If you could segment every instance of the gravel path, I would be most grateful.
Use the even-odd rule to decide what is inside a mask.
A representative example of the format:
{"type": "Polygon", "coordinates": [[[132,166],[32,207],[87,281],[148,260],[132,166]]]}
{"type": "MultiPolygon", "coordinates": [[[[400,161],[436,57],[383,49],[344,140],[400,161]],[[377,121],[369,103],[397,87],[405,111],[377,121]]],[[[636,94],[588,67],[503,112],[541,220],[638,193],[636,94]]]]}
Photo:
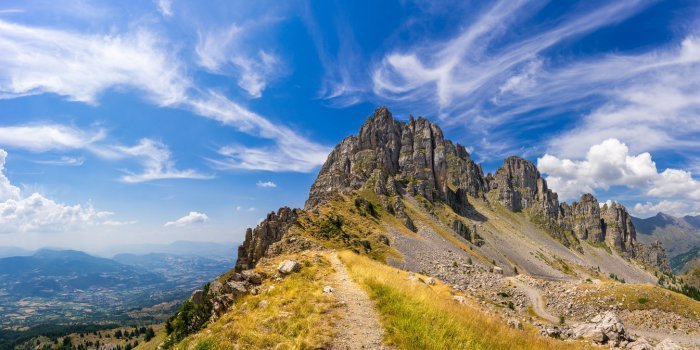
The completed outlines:
{"type": "Polygon", "coordinates": [[[548,311],[546,307],[546,303],[540,291],[533,287],[528,285],[517,278],[509,277],[511,278],[507,278],[516,285],[518,289],[522,291],[527,295],[530,300],[531,305],[534,312],[540,317],[550,322],[555,323],[559,323],[559,318],[553,315],[548,311]]]}
{"type": "Polygon", "coordinates": [[[352,281],[344,265],[338,258],[336,252],[330,256],[332,265],[335,271],[335,284],[333,293],[336,297],[344,306],[344,317],[339,323],[336,328],[337,334],[330,349],[342,350],[349,349],[390,349],[383,345],[384,330],[379,320],[379,316],[374,307],[373,303],[362,289],[352,281]]]}

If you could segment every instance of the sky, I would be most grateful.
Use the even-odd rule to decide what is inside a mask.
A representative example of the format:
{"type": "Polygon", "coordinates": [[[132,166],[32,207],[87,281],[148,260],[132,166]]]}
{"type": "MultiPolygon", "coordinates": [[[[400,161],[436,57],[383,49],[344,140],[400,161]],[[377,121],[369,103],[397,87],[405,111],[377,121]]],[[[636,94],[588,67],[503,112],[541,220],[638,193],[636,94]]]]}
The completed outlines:
{"type": "Polygon", "coordinates": [[[625,205],[635,215],[646,218],[661,211],[677,216],[700,213],[700,3],[693,1],[361,1],[151,1],[4,1],[0,5],[0,245],[36,248],[47,246],[94,250],[120,244],[171,242],[177,240],[241,242],[246,227],[255,226],[267,213],[283,206],[302,207],[314,178],[333,146],[356,130],[378,105],[386,105],[398,120],[421,115],[441,125],[447,138],[464,145],[487,172],[496,170],[506,156],[518,155],[535,162],[561,200],[569,202],[590,191],[601,201],[615,200],[625,205]]]}

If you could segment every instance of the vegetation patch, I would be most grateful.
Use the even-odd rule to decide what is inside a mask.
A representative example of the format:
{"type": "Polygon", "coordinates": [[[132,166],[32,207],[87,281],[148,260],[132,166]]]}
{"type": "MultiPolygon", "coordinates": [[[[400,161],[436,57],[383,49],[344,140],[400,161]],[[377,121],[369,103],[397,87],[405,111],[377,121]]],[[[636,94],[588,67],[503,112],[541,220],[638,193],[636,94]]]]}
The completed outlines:
{"type": "Polygon", "coordinates": [[[562,342],[539,336],[533,329],[517,330],[509,328],[504,320],[494,316],[488,316],[479,312],[472,306],[458,303],[452,299],[451,288],[439,283],[434,286],[417,284],[406,279],[407,273],[351,253],[345,252],[340,254],[340,258],[347,266],[351,277],[367,290],[369,295],[375,302],[385,327],[387,342],[399,349],[580,349],[588,346],[579,342],[562,342]]]}
{"type": "Polygon", "coordinates": [[[264,261],[257,267],[269,275],[274,275],[278,263],[285,259],[293,259],[299,261],[303,266],[299,272],[288,275],[280,281],[266,280],[261,287],[262,292],[256,295],[248,294],[241,297],[221,318],[207,326],[205,330],[189,336],[173,347],[177,349],[286,349],[317,349],[324,348],[330,343],[333,333],[333,326],[339,316],[335,298],[331,295],[323,293],[323,287],[332,283],[331,277],[334,272],[326,257],[322,255],[313,256],[312,252],[293,256],[286,255],[270,261],[264,261]]]}

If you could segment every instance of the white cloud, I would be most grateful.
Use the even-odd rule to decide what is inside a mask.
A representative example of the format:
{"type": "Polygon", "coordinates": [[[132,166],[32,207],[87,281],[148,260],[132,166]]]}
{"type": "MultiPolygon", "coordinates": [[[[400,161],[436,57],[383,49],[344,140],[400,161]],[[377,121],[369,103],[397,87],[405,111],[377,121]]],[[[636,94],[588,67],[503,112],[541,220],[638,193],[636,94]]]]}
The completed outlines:
{"type": "Polygon", "coordinates": [[[190,226],[188,225],[203,223],[209,220],[208,215],[194,211],[191,211],[186,215],[174,221],[165,222],[164,226],[167,227],[172,226],[179,227],[190,226]]]}
{"type": "Polygon", "coordinates": [[[62,156],[56,159],[36,160],[33,162],[41,164],[60,166],[80,166],[84,164],[85,160],[83,157],[78,157],[62,156]]]}
{"type": "Polygon", "coordinates": [[[198,43],[195,50],[200,66],[213,73],[237,77],[239,87],[246,91],[251,97],[259,98],[270,81],[282,76],[285,72],[285,66],[279,57],[267,51],[259,49],[255,50],[249,49],[246,40],[251,40],[253,31],[261,23],[250,23],[242,26],[234,24],[223,30],[212,30],[205,33],[200,33],[198,43]]]}
{"type": "Polygon", "coordinates": [[[542,172],[548,174],[547,180],[550,187],[558,193],[562,199],[571,199],[585,192],[593,192],[597,189],[607,189],[611,186],[620,185],[631,187],[644,187],[658,176],[656,166],[649,153],[644,153],[634,156],[630,156],[628,147],[616,139],[609,139],[590,148],[584,161],[573,161],[569,159],[563,159],[547,154],[537,160],[538,169],[542,172]]]}
{"type": "Polygon", "coordinates": [[[257,187],[268,188],[276,188],[277,186],[274,182],[270,181],[262,182],[263,181],[258,181],[256,184],[257,187]]]}
{"type": "Polygon", "coordinates": [[[651,197],[675,199],[671,201],[665,200],[655,204],[648,202],[644,204],[638,203],[635,207],[635,212],[642,216],[654,211],[663,211],[674,214],[691,212],[700,198],[700,181],[695,180],[690,172],[678,169],[669,168],[659,173],[650,154],[645,152],[637,155],[630,155],[628,147],[616,139],[609,139],[599,144],[590,147],[585,160],[562,159],[548,154],[538,159],[537,164],[540,171],[547,174],[546,178],[549,185],[563,200],[576,198],[580,194],[586,192],[594,192],[598,189],[607,189],[612,186],[618,185],[636,189],[651,197]]]}
{"type": "Polygon", "coordinates": [[[88,132],[74,127],[56,124],[38,124],[34,125],[6,126],[0,126],[0,145],[8,147],[19,148],[25,149],[36,152],[43,152],[53,150],[60,150],[79,149],[87,147],[92,144],[105,138],[106,134],[105,130],[101,129],[92,132],[88,132]]]}
{"type": "Polygon", "coordinates": [[[86,35],[51,29],[24,26],[0,20],[0,63],[3,68],[0,72],[0,97],[8,98],[45,93],[55,93],[67,97],[71,100],[95,104],[99,94],[110,88],[123,86],[137,89],[147,93],[146,98],[160,105],[171,105],[183,100],[190,83],[183,77],[178,62],[166,53],[167,49],[160,46],[161,41],[151,32],[143,30],[123,35],[86,35]]]}
{"type": "Polygon", "coordinates": [[[105,224],[113,213],[95,210],[90,204],[83,206],[79,204],[75,205],[66,205],[47,198],[38,193],[33,193],[28,196],[23,196],[19,188],[11,184],[9,180],[4,173],[4,167],[7,155],[6,151],[0,149],[0,233],[42,232],[65,231],[78,229],[82,227],[105,224]]]}
{"type": "Polygon", "coordinates": [[[697,207],[693,208],[688,203],[680,201],[674,201],[662,200],[657,203],[645,202],[647,203],[636,203],[630,212],[635,216],[643,218],[653,216],[660,212],[672,215],[672,216],[681,217],[687,215],[698,215],[700,211],[697,207]]]}
{"type": "Polygon", "coordinates": [[[172,0],[157,0],[157,5],[159,10],[164,17],[170,17],[173,15],[172,6],[172,0]]]}
{"type": "Polygon", "coordinates": [[[117,156],[124,156],[137,158],[144,167],[143,173],[132,173],[122,176],[121,180],[128,183],[137,183],[141,182],[165,179],[211,179],[213,175],[202,174],[192,169],[180,170],[176,169],[174,161],[171,158],[171,154],[167,147],[163,143],[148,139],[142,139],[137,145],[129,147],[121,146],[116,146],[113,149],[117,156]]]}
{"type": "MultiPolygon", "coordinates": [[[[146,100],[161,106],[182,108],[206,118],[214,119],[245,133],[271,140],[275,143],[274,147],[248,149],[243,148],[239,156],[232,156],[220,161],[220,168],[286,171],[310,171],[324,161],[328,148],[310,141],[287,127],[274,123],[219,94],[195,87],[182,64],[173,53],[173,49],[165,45],[168,41],[145,29],[119,35],[92,35],[20,25],[0,20],[0,67],[0,98],[13,98],[31,94],[54,93],[66,97],[70,100],[96,104],[100,94],[110,89],[129,88],[141,91],[146,100]],[[255,159],[258,155],[269,159],[255,159]]],[[[262,84],[249,73],[245,83],[253,93],[262,91],[262,84]]],[[[257,52],[258,60],[264,65],[274,65],[275,59],[267,52],[257,52]]],[[[215,56],[210,63],[214,68],[219,59],[215,56]]],[[[106,150],[96,150],[106,155],[106,150]]]]}

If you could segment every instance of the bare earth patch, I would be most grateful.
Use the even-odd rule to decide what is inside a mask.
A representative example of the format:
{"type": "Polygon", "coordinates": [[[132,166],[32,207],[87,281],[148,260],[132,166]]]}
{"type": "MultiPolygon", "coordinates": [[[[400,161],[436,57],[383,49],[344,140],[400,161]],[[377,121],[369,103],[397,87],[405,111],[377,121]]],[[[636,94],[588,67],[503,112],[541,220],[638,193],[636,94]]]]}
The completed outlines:
{"type": "Polygon", "coordinates": [[[341,304],[343,304],[344,317],[336,326],[336,336],[330,349],[344,350],[349,349],[387,349],[383,344],[384,330],[379,320],[379,316],[372,302],[364,291],[356,284],[351,279],[345,267],[338,258],[336,252],[330,255],[331,263],[335,271],[335,284],[333,293],[341,304]]]}

